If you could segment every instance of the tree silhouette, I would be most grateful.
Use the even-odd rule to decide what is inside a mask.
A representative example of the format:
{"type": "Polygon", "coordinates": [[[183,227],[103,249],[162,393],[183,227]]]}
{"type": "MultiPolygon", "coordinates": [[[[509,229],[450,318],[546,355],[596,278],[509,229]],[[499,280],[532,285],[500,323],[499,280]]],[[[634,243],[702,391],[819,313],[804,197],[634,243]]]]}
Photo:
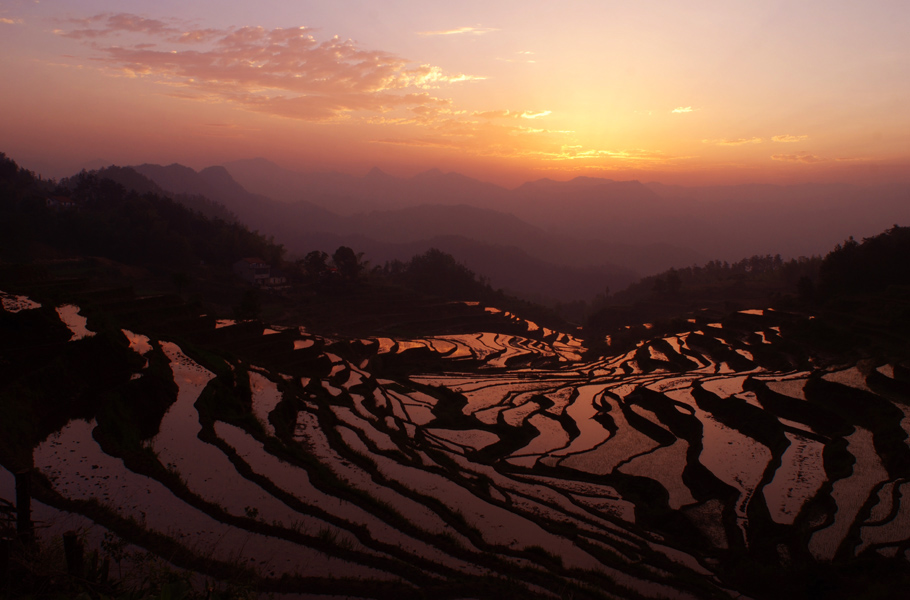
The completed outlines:
{"type": "Polygon", "coordinates": [[[349,247],[345,246],[341,246],[332,254],[332,259],[340,275],[347,280],[356,280],[363,267],[361,260],[362,254],[357,254],[349,247]]]}
{"type": "Polygon", "coordinates": [[[678,294],[682,286],[682,280],[676,269],[672,268],[666,273],[666,291],[668,295],[674,296],[678,294]]]}
{"type": "Polygon", "coordinates": [[[460,298],[477,297],[489,291],[486,285],[482,282],[478,282],[474,273],[464,265],[457,262],[453,256],[435,248],[431,248],[423,254],[413,257],[406,268],[405,277],[412,286],[422,291],[450,298],[460,298]]]}
{"type": "Polygon", "coordinates": [[[298,263],[307,277],[313,281],[316,281],[327,272],[328,268],[327,266],[328,254],[322,251],[315,250],[310,252],[298,263]]]}

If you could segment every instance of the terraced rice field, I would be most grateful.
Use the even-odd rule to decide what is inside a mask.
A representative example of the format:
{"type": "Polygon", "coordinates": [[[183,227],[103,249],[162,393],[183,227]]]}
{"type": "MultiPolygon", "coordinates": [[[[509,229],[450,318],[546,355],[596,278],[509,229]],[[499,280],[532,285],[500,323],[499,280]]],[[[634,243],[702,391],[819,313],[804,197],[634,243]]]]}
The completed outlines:
{"type": "MultiPolygon", "coordinates": [[[[527,322],[527,336],[483,332],[409,339],[340,340],[246,323],[219,322],[197,336],[195,343],[256,350],[258,359],[208,359],[204,366],[180,343],[123,330],[130,350],[148,359],[132,378],[146,378],[153,354],[162,353],[177,391],[156,435],[142,443],[163,469],[137,469],[101,449],[93,421],[72,421],[33,450],[34,466],[62,498],[95,502],[114,515],[137,522],[171,546],[255,573],[264,590],[386,597],[412,597],[431,590],[446,597],[484,596],[501,583],[521,597],[737,598],[717,573],[725,551],[773,548],[782,563],[797,560],[826,561],[868,553],[910,558],[910,489],[907,402],[892,365],[848,365],[828,372],[788,355],[773,311],[749,311],[741,316],[755,325],[751,331],[714,324],[643,342],[630,352],[583,361],[584,341],[527,322]],[[244,397],[246,416],[218,412],[218,394],[244,397]]],[[[59,311],[77,342],[89,334],[74,307],[59,311]]],[[[0,496],[11,499],[10,476],[0,471],[0,496]]],[[[12,309],[30,310],[28,299],[4,297],[12,309]]]]}

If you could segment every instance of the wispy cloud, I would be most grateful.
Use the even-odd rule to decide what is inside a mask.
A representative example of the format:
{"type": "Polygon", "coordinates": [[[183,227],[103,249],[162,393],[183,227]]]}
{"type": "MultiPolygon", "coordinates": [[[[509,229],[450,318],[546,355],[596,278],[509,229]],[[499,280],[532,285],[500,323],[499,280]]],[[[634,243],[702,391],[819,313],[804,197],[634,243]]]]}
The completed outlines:
{"type": "Polygon", "coordinates": [[[430,31],[418,32],[418,35],[426,37],[427,36],[438,36],[461,35],[482,35],[500,30],[496,28],[492,28],[475,26],[465,26],[446,30],[430,31]]]}
{"type": "Polygon", "coordinates": [[[689,113],[694,111],[695,110],[692,106],[682,107],[682,106],[674,109],[669,112],[679,114],[684,113],[689,113]]]}
{"type": "Polygon", "coordinates": [[[370,140],[371,143],[418,147],[427,147],[451,149],[455,149],[461,147],[454,141],[437,138],[405,138],[401,139],[391,138],[382,138],[378,139],[370,140]]]}
{"type": "Polygon", "coordinates": [[[55,30],[55,32],[65,37],[76,39],[85,39],[100,38],[114,34],[131,33],[142,33],[155,35],[180,33],[173,25],[160,20],[124,13],[117,14],[102,14],[89,17],[68,19],[65,23],[81,27],[67,31],[62,29],[55,30]]]}
{"type": "Polygon", "coordinates": [[[22,24],[24,21],[20,18],[14,19],[2,17],[0,17],[0,24],[5,24],[9,25],[22,24]]]}
{"type": "Polygon", "coordinates": [[[807,152],[802,152],[794,154],[776,154],[771,156],[772,160],[804,163],[809,164],[827,161],[828,159],[811,154],[807,152]]]}
{"type": "Polygon", "coordinates": [[[724,139],[703,139],[702,143],[724,146],[737,146],[749,144],[755,144],[762,143],[763,139],[759,137],[754,137],[752,138],[724,139]]]}
{"type": "Polygon", "coordinates": [[[472,113],[472,116],[487,119],[504,118],[517,117],[518,113],[514,113],[508,110],[490,110],[488,111],[476,111],[472,113]]]}
{"type": "Polygon", "coordinates": [[[544,152],[535,152],[536,155],[549,160],[564,161],[593,162],[603,164],[614,162],[634,162],[643,166],[651,164],[656,165],[665,164],[687,158],[668,155],[662,152],[644,149],[614,150],[584,148],[580,145],[563,145],[558,151],[544,152]]]}
{"type": "Polygon", "coordinates": [[[492,110],[490,111],[476,111],[470,114],[472,116],[487,119],[512,118],[535,119],[545,117],[553,113],[548,110],[536,111],[538,112],[526,111],[521,112],[506,110],[492,110]]]}
{"type": "Polygon", "coordinates": [[[793,143],[801,141],[808,139],[809,135],[796,135],[785,134],[781,135],[775,135],[770,139],[774,142],[785,143],[793,143]]]}
{"type": "Polygon", "coordinates": [[[217,100],[240,104],[249,109],[286,117],[318,121],[342,119],[357,111],[383,112],[394,109],[436,104],[439,100],[425,92],[449,85],[483,78],[462,73],[449,73],[434,65],[414,63],[390,53],[362,48],[352,41],[334,37],[325,41],[316,40],[314,29],[305,27],[267,29],[260,27],[221,29],[184,28],[180,22],[151,19],[128,14],[106,14],[68,22],[76,27],[70,31],[58,30],[59,35],[85,41],[97,52],[93,62],[125,75],[149,78],[207,100],[217,100]],[[118,43],[121,37],[128,37],[133,45],[118,43]]]}
{"type": "Polygon", "coordinates": [[[514,53],[521,58],[497,58],[497,60],[510,63],[522,63],[533,64],[537,62],[537,61],[530,57],[534,56],[535,53],[531,51],[519,51],[514,53]]]}

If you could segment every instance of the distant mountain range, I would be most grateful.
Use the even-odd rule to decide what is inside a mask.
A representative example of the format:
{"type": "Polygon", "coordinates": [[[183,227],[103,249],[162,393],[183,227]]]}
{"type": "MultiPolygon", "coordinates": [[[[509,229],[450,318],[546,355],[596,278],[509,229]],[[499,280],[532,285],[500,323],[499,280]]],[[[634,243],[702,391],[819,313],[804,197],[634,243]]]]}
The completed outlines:
{"type": "Polygon", "coordinates": [[[340,245],[350,245],[377,265],[393,259],[405,260],[433,246],[450,253],[495,286],[546,302],[588,299],[607,288],[622,289],[640,276],[717,259],[734,261],[754,254],[779,253],[787,257],[825,253],[848,236],[870,236],[896,223],[910,222],[910,185],[870,187],[812,184],[797,186],[760,185],[688,187],[584,177],[563,182],[546,179],[528,182],[512,190],[455,173],[432,170],[405,179],[374,169],[362,177],[334,172],[320,173],[294,172],[261,158],[232,162],[198,171],[181,165],[140,165],[131,168],[169,193],[212,198],[252,228],[274,237],[296,255],[315,249],[331,252],[340,245]]]}
{"type": "Polygon", "coordinates": [[[562,182],[545,179],[529,182],[511,190],[461,175],[433,170],[408,178],[394,177],[376,169],[361,177],[337,173],[301,173],[287,170],[262,158],[225,163],[226,170],[246,189],[285,202],[304,200],[344,215],[426,204],[465,204],[511,214],[551,234],[636,247],[661,244],[668,253],[650,252],[642,264],[633,264],[619,254],[605,254],[603,258],[645,272],[705,259],[737,260],[754,254],[779,253],[791,257],[824,253],[849,236],[871,236],[896,223],[910,222],[910,183],[876,186],[834,184],[705,186],[688,187],[584,177],[562,182]]]}

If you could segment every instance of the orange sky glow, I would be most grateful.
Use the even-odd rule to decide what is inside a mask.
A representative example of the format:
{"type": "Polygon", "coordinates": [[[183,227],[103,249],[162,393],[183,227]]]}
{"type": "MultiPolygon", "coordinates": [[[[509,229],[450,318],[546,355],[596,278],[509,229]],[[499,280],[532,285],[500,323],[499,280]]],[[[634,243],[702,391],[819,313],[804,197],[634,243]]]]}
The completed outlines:
{"type": "Polygon", "coordinates": [[[402,176],[436,167],[507,185],[541,177],[565,179],[580,175],[689,184],[707,183],[910,180],[910,35],[910,4],[903,0],[774,2],[687,1],[437,2],[432,0],[257,2],[213,1],[13,0],[0,3],[0,151],[47,176],[65,176],[86,165],[180,162],[197,168],[260,155],[294,170],[338,170],[362,175],[373,165],[402,176]]]}

